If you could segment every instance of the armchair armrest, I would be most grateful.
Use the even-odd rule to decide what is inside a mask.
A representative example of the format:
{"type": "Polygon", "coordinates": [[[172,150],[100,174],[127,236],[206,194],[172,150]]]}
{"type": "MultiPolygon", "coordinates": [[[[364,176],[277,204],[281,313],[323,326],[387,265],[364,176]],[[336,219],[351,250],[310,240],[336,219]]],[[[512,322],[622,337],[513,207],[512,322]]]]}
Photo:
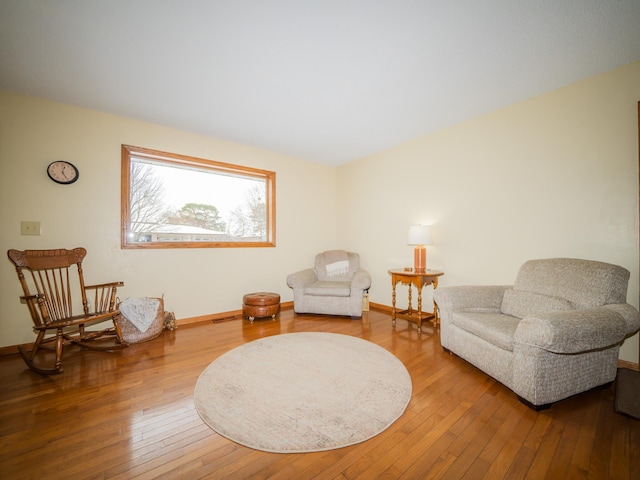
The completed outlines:
{"type": "Polygon", "coordinates": [[[354,275],[351,282],[351,286],[357,289],[364,290],[370,288],[371,284],[371,278],[369,273],[363,269],[358,269],[354,275]]]}
{"type": "Polygon", "coordinates": [[[309,268],[304,270],[293,273],[287,276],[287,285],[291,288],[300,288],[315,282],[317,278],[314,268],[309,268]]]}
{"type": "Polygon", "coordinates": [[[537,316],[533,315],[522,319],[517,327],[514,337],[514,343],[536,347],[553,353],[572,354],[607,348],[623,341],[627,331],[627,325],[624,317],[613,309],[603,306],[596,308],[545,313],[537,316]]]}

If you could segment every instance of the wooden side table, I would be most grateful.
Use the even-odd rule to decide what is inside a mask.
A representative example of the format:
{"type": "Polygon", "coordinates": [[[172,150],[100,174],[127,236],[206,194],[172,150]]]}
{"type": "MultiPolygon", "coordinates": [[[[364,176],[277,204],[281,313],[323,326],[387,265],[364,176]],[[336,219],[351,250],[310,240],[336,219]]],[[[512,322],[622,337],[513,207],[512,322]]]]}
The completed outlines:
{"type": "Polygon", "coordinates": [[[423,322],[433,320],[436,327],[439,327],[439,315],[437,307],[434,300],[434,308],[433,312],[422,312],[422,290],[423,286],[432,284],[435,290],[438,284],[438,277],[444,274],[442,271],[428,270],[423,273],[418,273],[413,271],[397,270],[388,270],[392,280],[392,323],[395,327],[397,317],[417,324],[418,333],[422,332],[421,327],[423,322]],[[400,311],[396,310],[396,285],[400,283],[408,285],[408,309],[400,311]],[[412,308],[412,289],[414,286],[417,290],[418,296],[417,311],[412,308]]]}

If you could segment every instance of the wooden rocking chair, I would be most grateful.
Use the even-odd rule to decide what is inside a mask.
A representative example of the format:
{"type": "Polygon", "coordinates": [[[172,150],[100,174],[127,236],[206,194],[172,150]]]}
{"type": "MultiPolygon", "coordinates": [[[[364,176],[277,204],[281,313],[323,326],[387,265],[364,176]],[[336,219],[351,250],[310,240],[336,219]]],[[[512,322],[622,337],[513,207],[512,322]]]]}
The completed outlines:
{"type": "Polygon", "coordinates": [[[22,345],[17,348],[29,368],[40,374],[62,373],[62,354],[64,345],[75,344],[94,350],[111,350],[128,346],[123,339],[119,324],[120,313],[118,309],[116,293],[119,286],[124,286],[123,282],[116,282],[86,286],[83,277],[82,262],[87,252],[85,248],[75,248],[71,250],[62,249],[42,250],[8,250],[8,257],[15,266],[24,295],[20,297],[27,305],[32,319],[37,337],[31,351],[26,351],[22,345]],[[55,350],[55,365],[51,368],[41,367],[35,359],[41,349],[55,350]],[[114,326],[98,331],[86,331],[85,326],[99,323],[111,320],[114,326]],[[106,344],[92,341],[105,336],[115,337],[115,341],[110,341],[106,344]],[[77,279],[69,270],[74,263],[77,267],[77,279]],[[83,313],[77,315],[73,314],[73,307],[82,308],[83,313]],[[79,296],[80,303],[74,304],[73,291],[79,296]],[[87,292],[93,292],[90,298],[87,292]]]}

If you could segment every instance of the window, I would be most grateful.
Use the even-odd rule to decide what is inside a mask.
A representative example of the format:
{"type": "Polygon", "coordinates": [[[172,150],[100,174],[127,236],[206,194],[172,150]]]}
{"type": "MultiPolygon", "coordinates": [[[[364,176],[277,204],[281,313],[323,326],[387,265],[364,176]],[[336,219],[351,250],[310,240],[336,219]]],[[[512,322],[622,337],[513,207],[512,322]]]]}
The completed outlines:
{"type": "Polygon", "coordinates": [[[121,197],[122,211],[122,248],[204,248],[227,247],[275,247],[275,173],[273,172],[132,146],[122,145],[121,197]]]}

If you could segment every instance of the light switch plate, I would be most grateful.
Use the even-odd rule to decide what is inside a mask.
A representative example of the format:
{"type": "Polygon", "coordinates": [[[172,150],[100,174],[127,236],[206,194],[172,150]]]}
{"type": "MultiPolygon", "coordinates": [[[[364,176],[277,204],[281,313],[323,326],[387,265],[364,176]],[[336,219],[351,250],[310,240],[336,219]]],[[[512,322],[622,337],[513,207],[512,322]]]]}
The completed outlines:
{"type": "Polygon", "coordinates": [[[21,235],[37,235],[37,236],[41,235],[41,225],[39,221],[21,221],[21,235]]]}

